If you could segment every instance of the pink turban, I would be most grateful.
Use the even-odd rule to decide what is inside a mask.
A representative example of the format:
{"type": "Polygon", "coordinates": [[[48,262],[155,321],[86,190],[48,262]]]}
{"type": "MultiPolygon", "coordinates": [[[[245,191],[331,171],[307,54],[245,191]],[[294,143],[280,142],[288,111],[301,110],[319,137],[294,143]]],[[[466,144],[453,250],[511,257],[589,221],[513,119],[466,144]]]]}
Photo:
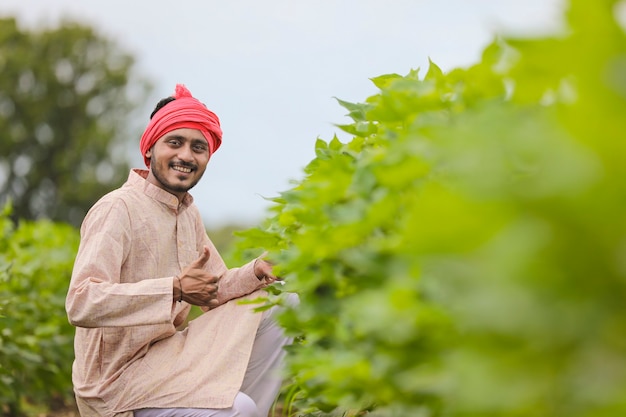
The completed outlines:
{"type": "Polygon", "coordinates": [[[200,131],[206,139],[209,146],[209,154],[211,155],[221,146],[222,134],[218,117],[214,113],[207,109],[205,105],[192,96],[189,90],[183,84],[177,84],[175,89],[174,100],[168,103],[156,112],[150,121],[141,138],[140,145],[140,149],[147,167],[150,167],[150,160],[145,157],[146,152],[154,145],[157,140],[167,133],[177,129],[184,128],[196,129],[200,131]]]}

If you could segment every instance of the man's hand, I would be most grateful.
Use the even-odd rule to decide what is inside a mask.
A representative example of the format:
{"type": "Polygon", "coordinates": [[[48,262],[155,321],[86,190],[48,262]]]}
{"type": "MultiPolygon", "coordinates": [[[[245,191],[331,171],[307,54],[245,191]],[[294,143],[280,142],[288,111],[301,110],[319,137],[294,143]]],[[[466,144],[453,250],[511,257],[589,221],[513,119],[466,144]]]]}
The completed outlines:
{"type": "Polygon", "coordinates": [[[204,266],[210,257],[209,249],[205,246],[200,257],[187,266],[178,277],[180,282],[174,281],[175,292],[174,296],[178,296],[180,300],[181,296],[179,291],[176,295],[176,289],[180,284],[180,290],[182,291],[182,299],[190,304],[212,308],[218,306],[217,297],[218,285],[219,277],[211,274],[204,269],[204,266]]]}
{"type": "Polygon", "coordinates": [[[259,280],[266,280],[264,281],[267,285],[281,279],[275,276],[273,272],[273,264],[263,259],[257,258],[254,264],[254,272],[259,280]]]}

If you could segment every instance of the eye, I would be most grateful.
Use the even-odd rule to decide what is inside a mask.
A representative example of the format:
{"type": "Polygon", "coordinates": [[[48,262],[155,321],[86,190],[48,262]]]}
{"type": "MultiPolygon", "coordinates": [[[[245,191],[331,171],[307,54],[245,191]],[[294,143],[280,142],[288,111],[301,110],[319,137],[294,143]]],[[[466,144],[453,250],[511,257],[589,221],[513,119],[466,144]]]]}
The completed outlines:
{"type": "Polygon", "coordinates": [[[195,144],[193,147],[194,151],[199,153],[203,153],[207,151],[208,147],[206,144],[195,144]]]}
{"type": "Polygon", "coordinates": [[[170,139],[167,143],[173,146],[180,146],[181,142],[179,139],[170,139]]]}

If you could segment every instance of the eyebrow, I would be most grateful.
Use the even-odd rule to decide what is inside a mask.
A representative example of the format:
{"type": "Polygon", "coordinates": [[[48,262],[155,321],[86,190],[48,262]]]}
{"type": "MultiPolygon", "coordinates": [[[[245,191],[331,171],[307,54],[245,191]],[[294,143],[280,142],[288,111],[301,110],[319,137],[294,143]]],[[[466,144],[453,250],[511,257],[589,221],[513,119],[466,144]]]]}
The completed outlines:
{"type": "Polygon", "coordinates": [[[172,134],[164,136],[164,139],[175,139],[183,141],[189,141],[193,144],[206,144],[208,147],[208,141],[204,138],[195,138],[188,139],[186,136],[177,134],[172,134]]]}

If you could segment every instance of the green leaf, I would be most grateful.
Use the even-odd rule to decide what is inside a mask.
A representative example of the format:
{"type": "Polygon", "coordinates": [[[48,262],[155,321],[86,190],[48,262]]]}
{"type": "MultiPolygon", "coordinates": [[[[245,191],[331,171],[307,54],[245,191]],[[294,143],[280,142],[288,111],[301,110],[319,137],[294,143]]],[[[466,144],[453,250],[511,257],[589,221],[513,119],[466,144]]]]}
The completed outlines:
{"type": "Polygon", "coordinates": [[[389,87],[393,81],[404,78],[398,74],[394,73],[391,74],[387,74],[371,78],[371,80],[374,84],[374,85],[380,89],[384,89],[389,87]]]}
{"type": "Polygon", "coordinates": [[[438,81],[443,79],[444,75],[441,69],[429,58],[429,67],[424,79],[427,80],[431,80],[438,81]]]}

